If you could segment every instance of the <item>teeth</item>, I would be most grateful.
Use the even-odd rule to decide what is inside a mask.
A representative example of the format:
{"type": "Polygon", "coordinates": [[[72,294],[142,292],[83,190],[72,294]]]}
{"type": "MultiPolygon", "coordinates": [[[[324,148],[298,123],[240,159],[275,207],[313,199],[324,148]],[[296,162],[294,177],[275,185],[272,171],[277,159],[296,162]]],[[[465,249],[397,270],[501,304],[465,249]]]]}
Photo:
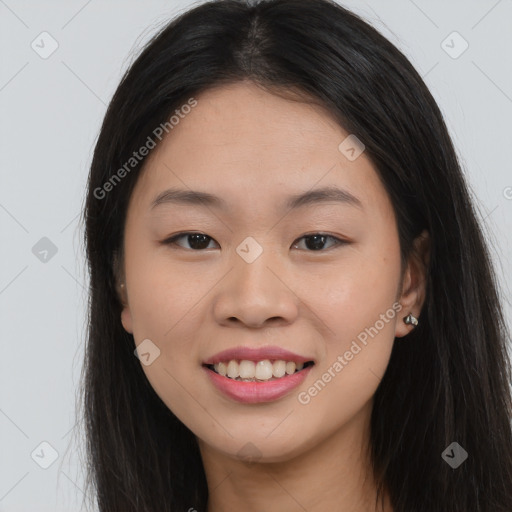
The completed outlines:
{"type": "Polygon", "coordinates": [[[273,366],[273,375],[277,378],[282,377],[285,375],[286,371],[286,362],[282,360],[277,360],[279,361],[274,361],[273,366]]]}
{"type": "Polygon", "coordinates": [[[292,374],[295,372],[296,368],[296,363],[294,362],[287,362],[286,365],[286,373],[288,374],[292,374]]]}
{"type": "Polygon", "coordinates": [[[243,360],[239,363],[239,377],[243,379],[253,379],[255,376],[255,364],[253,361],[243,360]]]}
{"type": "Polygon", "coordinates": [[[261,380],[270,380],[273,376],[273,367],[272,363],[268,360],[259,361],[255,366],[256,367],[255,371],[255,375],[256,379],[261,380]]]}
{"type": "Polygon", "coordinates": [[[217,363],[213,365],[215,371],[219,374],[236,380],[253,381],[267,381],[273,378],[280,378],[286,375],[290,375],[303,369],[305,363],[296,363],[292,361],[276,360],[272,362],[269,359],[256,362],[245,360],[240,361],[234,360],[217,363]]]}
{"type": "Polygon", "coordinates": [[[227,376],[231,378],[235,378],[239,376],[239,366],[237,362],[233,360],[230,360],[227,366],[227,376]]]}
{"type": "Polygon", "coordinates": [[[218,373],[222,376],[226,376],[227,374],[227,367],[225,363],[223,362],[221,362],[216,365],[215,365],[217,373],[218,373]]]}

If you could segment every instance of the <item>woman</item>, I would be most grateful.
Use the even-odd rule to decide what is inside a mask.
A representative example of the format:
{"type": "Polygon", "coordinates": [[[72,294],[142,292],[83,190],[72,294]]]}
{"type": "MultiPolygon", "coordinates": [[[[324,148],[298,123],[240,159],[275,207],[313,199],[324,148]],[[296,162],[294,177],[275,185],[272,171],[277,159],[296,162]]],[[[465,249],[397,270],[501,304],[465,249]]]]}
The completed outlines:
{"type": "Polygon", "coordinates": [[[109,106],[94,153],[84,214],[91,294],[83,399],[90,473],[100,511],[272,511],[503,512],[512,510],[511,372],[506,347],[509,340],[490,259],[447,128],[435,102],[421,78],[401,52],[363,20],[329,0],[271,0],[258,3],[228,0],[205,3],[179,16],[151,40],[123,78],[109,106]]]}

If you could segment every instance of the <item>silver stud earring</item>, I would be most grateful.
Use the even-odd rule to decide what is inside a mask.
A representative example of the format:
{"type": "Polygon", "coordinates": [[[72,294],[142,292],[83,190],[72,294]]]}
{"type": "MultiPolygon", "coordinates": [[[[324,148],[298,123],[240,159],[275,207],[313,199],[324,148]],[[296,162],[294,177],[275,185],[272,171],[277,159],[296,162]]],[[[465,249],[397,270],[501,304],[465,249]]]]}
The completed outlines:
{"type": "Polygon", "coordinates": [[[405,317],[404,318],[404,323],[406,324],[410,324],[414,326],[417,326],[418,324],[418,320],[414,315],[410,314],[405,317]]]}

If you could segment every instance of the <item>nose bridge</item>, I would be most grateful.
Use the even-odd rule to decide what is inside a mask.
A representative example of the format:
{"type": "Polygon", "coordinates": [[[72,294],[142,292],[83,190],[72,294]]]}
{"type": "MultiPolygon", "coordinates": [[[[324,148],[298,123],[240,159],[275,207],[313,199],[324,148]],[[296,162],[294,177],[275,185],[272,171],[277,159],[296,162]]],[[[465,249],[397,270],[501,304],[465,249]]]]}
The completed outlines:
{"type": "Polygon", "coordinates": [[[234,278],[239,285],[241,285],[242,289],[248,288],[253,295],[261,291],[265,292],[275,288],[277,284],[275,274],[269,269],[274,268],[274,273],[280,266],[279,259],[274,256],[279,252],[271,247],[270,238],[262,235],[257,238],[250,236],[246,237],[236,248],[236,256],[234,259],[234,278]]]}
{"type": "Polygon", "coordinates": [[[292,291],[286,286],[286,276],[282,275],[284,267],[281,263],[277,255],[279,251],[273,249],[269,246],[265,246],[254,237],[249,236],[238,245],[233,260],[233,266],[216,302],[216,313],[218,321],[222,322],[228,319],[236,318],[246,324],[261,325],[268,319],[278,317],[290,322],[296,314],[297,309],[296,298],[292,291]]]}

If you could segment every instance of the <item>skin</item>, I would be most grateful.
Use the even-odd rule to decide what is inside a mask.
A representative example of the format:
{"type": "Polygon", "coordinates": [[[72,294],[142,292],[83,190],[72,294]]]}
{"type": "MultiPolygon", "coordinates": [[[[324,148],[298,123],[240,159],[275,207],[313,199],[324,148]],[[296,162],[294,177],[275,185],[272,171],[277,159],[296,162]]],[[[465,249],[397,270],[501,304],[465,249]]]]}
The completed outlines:
{"type": "MultiPolygon", "coordinates": [[[[210,491],[208,511],[322,511],[367,512],[375,509],[375,488],[367,453],[373,396],[388,363],[395,337],[403,337],[414,328],[402,321],[409,312],[418,317],[425,297],[425,266],[428,256],[428,235],[416,240],[415,251],[402,274],[397,228],[392,204],[365,152],[352,162],[337,148],[348,135],[320,106],[287,99],[265,91],[248,81],[209,90],[196,97],[198,104],[150,154],[130,200],[126,222],[121,278],[124,282],[122,324],[138,344],[149,338],[159,349],[161,355],[143,369],[155,392],[198,439],[210,491]],[[317,362],[303,384],[281,399],[263,404],[241,404],[228,398],[213,387],[201,366],[204,360],[222,350],[240,345],[251,346],[278,345],[317,362]],[[403,308],[377,332],[333,379],[306,404],[298,402],[298,393],[306,391],[350,348],[353,341],[397,302],[403,308]],[[282,209],[287,196],[334,184],[359,198],[363,208],[336,202],[311,204],[293,211],[282,209]],[[229,204],[226,210],[198,205],[163,204],[151,209],[153,198],[170,187],[198,190],[221,196],[229,204]],[[248,235],[256,239],[264,252],[254,261],[248,264],[235,250],[248,235]],[[159,243],[174,234],[192,231],[209,235],[201,249],[196,249],[186,235],[173,246],[159,243]],[[329,237],[316,252],[305,236],[325,232],[349,243],[337,246],[329,237]],[[238,453],[251,442],[255,460],[249,461],[238,453]]],[[[386,498],[385,512],[393,510],[386,498]]]]}

